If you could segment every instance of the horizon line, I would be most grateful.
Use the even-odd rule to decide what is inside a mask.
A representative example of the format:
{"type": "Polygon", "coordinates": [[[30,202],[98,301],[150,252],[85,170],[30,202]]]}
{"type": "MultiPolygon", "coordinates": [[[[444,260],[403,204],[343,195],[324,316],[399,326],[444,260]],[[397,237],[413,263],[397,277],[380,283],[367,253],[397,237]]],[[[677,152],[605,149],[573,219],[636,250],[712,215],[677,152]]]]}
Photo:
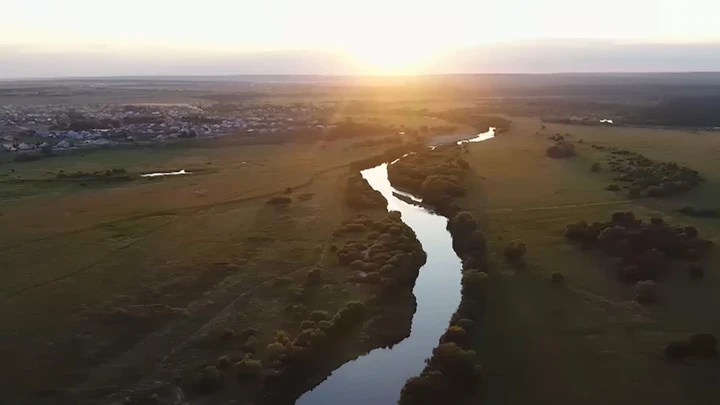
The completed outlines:
{"type": "Polygon", "coordinates": [[[304,77],[355,78],[409,78],[455,76],[550,76],[573,75],[577,76],[586,75],[659,75],[663,74],[670,75],[695,74],[720,74],[720,70],[694,70],[680,71],[668,70],[666,71],[574,71],[540,72],[531,73],[521,72],[443,73],[372,74],[324,73],[251,73],[225,74],[181,74],[175,75],[171,74],[121,75],[105,76],[101,75],[95,76],[48,76],[26,77],[0,77],[0,81],[33,81],[56,80],[88,80],[111,79],[176,78],[233,78],[257,76],[266,77],[304,77]]]}

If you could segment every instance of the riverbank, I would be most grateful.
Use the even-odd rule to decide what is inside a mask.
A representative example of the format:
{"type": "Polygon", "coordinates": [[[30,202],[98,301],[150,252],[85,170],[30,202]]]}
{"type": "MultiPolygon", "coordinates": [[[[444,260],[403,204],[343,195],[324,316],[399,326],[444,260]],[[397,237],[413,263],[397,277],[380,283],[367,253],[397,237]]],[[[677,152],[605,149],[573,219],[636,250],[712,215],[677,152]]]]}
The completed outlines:
{"type": "Polygon", "coordinates": [[[663,356],[667,343],[701,332],[719,333],[717,315],[706,310],[717,306],[718,277],[713,268],[719,252],[691,264],[674,262],[666,276],[656,281],[658,300],[655,304],[637,304],[635,285],[617,280],[615,260],[594,249],[579,249],[565,239],[566,225],[580,221],[604,221],[616,212],[634,212],[637,218],[663,217],[667,224],[696,227],[700,235],[718,241],[718,219],[687,217],[675,210],[684,206],[717,207],[717,160],[711,157],[718,139],[686,132],[547,124],[532,119],[514,118],[511,131],[479,145],[468,144],[469,152],[463,155],[474,175],[468,177],[467,193],[455,202],[476,217],[488,235],[488,259],[492,267],[486,289],[488,303],[483,320],[483,332],[473,344],[484,362],[483,388],[474,401],[482,403],[525,404],[529,403],[582,404],[700,404],[717,402],[717,361],[694,361],[670,362],[663,356]],[[626,149],[659,161],[673,161],[690,167],[707,176],[707,180],[687,194],[668,198],[632,199],[605,189],[617,175],[605,161],[604,153],[590,145],[626,149]],[[555,160],[544,155],[551,137],[559,133],[575,145],[575,157],[555,160]],[[522,239],[528,247],[523,268],[513,267],[504,257],[503,250],[512,239],[522,239]],[[688,268],[695,266],[706,270],[704,279],[691,279],[688,268]],[[553,273],[563,274],[563,283],[553,283],[553,273]],[[591,171],[595,162],[601,163],[601,172],[591,171]]]}

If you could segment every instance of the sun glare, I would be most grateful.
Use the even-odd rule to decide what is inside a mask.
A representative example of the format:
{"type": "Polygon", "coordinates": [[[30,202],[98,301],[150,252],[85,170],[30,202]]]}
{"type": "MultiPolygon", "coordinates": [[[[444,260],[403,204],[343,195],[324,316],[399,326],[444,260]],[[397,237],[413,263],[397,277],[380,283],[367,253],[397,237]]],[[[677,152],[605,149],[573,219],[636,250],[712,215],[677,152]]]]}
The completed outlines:
{"type": "Polygon", "coordinates": [[[350,48],[349,52],[361,65],[377,74],[410,74],[419,71],[422,64],[430,58],[434,52],[434,48],[425,44],[421,41],[415,42],[409,41],[400,43],[393,41],[374,40],[350,48]]]}

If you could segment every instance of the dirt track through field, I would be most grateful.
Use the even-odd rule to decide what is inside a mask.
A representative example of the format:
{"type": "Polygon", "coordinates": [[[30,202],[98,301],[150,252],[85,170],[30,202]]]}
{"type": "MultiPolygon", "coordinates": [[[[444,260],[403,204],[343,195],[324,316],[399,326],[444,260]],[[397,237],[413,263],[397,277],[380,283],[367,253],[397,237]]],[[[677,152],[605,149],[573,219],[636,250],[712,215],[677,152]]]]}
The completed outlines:
{"type": "Polygon", "coordinates": [[[630,200],[608,201],[573,204],[567,204],[535,207],[519,208],[496,208],[485,211],[490,214],[494,213],[517,212],[528,212],[533,211],[554,210],[600,206],[622,205],[645,200],[647,199],[632,199],[630,200]]]}

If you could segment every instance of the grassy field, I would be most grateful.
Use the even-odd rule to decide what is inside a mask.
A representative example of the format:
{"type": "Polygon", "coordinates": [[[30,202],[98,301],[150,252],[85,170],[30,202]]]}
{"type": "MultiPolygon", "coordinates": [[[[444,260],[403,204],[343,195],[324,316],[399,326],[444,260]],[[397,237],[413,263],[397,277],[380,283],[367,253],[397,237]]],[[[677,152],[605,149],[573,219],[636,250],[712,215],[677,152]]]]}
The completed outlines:
{"type": "Polygon", "coordinates": [[[353,140],[314,144],[245,146],[223,141],[198,146],[126,150],[108,150],[25,163],[4,164],[0,169],[10,177],[49,179],[57,186],[49,189],[28,182],[22,196],[5,197],[0,204],[0,267],[3,271],[0,352],[17,367],[3,368],[2,377],[7,383],[0,397],[12,404],[24,399],[29,403],[89,400],[107,401],[107,395],[146,378],[162,376],[168,380],[188,367],[209,362],[239,349],[219,338],[228,327],[239,333],[248,328],[258,328],[257,347],[263,347],[279,328],[295,333],[300,320],[284,310],[313,267],[319,264],[327,268],[324,284],[309,310],[323,309],[332,314],[350,300],[366,301],[372,287],[348,284],[346,269],[334,268],[337,259],[327,259],[329,237],[340,224],[355,214],[342,203],[350,163],[381,153],[386,146],[351,147],[353,140]],[[118,167],[133,173],[186,169],[197,173],[158,180],[139,179],[119,184],[85,187],[55,179],[57,171],[102,171],[118,167]],[[265,203],[271,196],[288,193],[294,201],[286,208],[265,203]]]}
{"type": "MultiPolygon", "coordinates": [[[[375,291],[368,285],[347,282],[349,275],[332,254],[331,234],[355,213],[342,202],[350,163],[379,154],[389,145],[352,146],[357,140],[281,145],[238,145],[230,139],[163,147],[101,150],[25,163],[4,162],[0,167],[0,268],[4,273],[0,286],[0,353],[12,367],[0,368],[6,388],[0,390],[0,403],[106,403],[130,387],[171,397],[175,391],[155,382],[183,378],[186,371],[212,364],[219,358],[262,349],[275,339],[275,329],[297,335],[302,319],[292,313],[312,268],[323,267],[322,282],[302,304],[306,311],[324,310],[331,314],[351,300],[367,301],[375,291]],[[193,174],[153,180],[136,178],[129,182],[84,184],[57,177],[61,173],[105,171],[120,167],[134,176],[149,172],[185,169],[193,174]],[[287,193],[293,200],[288,206],[266,204],[269,198],[287,193]],[[259,331],[249,339],[249,327],[259,331]]],[[[649,307],[634,303],[634,286],[620,282],[612,275],[613,261],[599,251],[582,250],[564,239],[565,225],[581,220],[604,221],[615,211],[632,211],[639,217],[661,216],[674,225],[694,225],[702,237],[720,242],[720,219],[687,217],[674,211],[680,207],[720,208],[720,138],[711,133],[544,124],[535,119],[512,117],[512,129],[486,142],[468,144],[461,156],[471,164],[466,180],[469,192],[456,203],[482,221],[494,265],[488,285],[488,308],[478,349],[483,359],[485,402],[505,404],[549,403],[618,404],[703,404],[720,402],[718,363],[702,361],[670,364],[661,357],[666,342],[697,332],[720,333],[719,278],[712,265],[720,259],[715,251],[698,263],[707,271],[704,280],[690,280],[687,262],[675,262],[669,275],[658,283],[659,302],[649,307]],[[699,171],[707,180],[686,195],[662,199],[632,199],[604,188],[614,182],[612,172],[591,172],[593,163],[607,164],[607,154],[590,145],[628,149],[653,159],[678,162],[699,171]],[[511,239],[522,239],[529,247],[524,270],[506,265],[500,251],[511,239]],[[556,133],[575,144],[576,157],[551,160],[544,153],[556,133]],[[562,288],[549,283],[553,272],[562,272],[567,281],[562,288]]],[[[424,116],[341,114],[334,118],[398,126],[449,125],[424,116]]],[[[466,100],[434,99],[410,102],[400,94],[381,100],[397,108],[445,109],[470,105],[466,100]]],[[[459,125],[456,132],[472,134],[475,130],[459,125]]],[[[377,220],[384,210],[374,210],[370,215],[377,220]]]]}
{"type": "Polygon", "coordinates": [[[497,270],[490,279],[486,333],[479,345],[486,372],[484,395],[489,403],[675,404],[716,403],[720,397],[715,387],[720,377],[716,361],[689,361],[676,365],[663,360],[664,344],[697,332],[720,333],[720,302],[717,292],[720,280],[714,268],[719,258],[717,251],[695,264],[704,267],[706,276],[703,280],[691,280],[688,274],[690,263],[678,261],[658,285],[659,303],[647,307],[633,302],[634,286],[617,280],[612,259],[600,252],[583,250],[567,242],[564,236],[565,225],[579,221],[605,221],[615,211],[631,211],[646,221],[652,216],[660,216],[673,225],[696,226],[702,237],[720,242],[720,220],[709,218],[690,218],[674,211],[685,205],[706,208],[718,208],[720,174],[716,152],[720,139],[715,134],[628,128],[580,127],[546,124],[544,131],[539,120],[513,117],[512,130],[488,141],[469,145],[466,157],[475,173],[468,195],[457,203],[473,211],[484,221],[497,270]],[[685,196],[662,199],[629,199],[622,194],[604,190],[614,177],[610,172],[594,173],[589,169],[594,162],[606,163],[606,153],[592,148],[592,144],[628,149],[654,159],[682,163],[700,171],[707,181],[685,196]],[[511,238],[526,241],[529,250],[524,271],[506,266],[500,251],[511,238]],[[546,138],[559,132],[575,144],[577,156],[565,160],[545,157],[545,149],[553,143],[546,138]],[[562,288],[549,282],[552,272],[562,272],[567,282],[562,288]]]}

